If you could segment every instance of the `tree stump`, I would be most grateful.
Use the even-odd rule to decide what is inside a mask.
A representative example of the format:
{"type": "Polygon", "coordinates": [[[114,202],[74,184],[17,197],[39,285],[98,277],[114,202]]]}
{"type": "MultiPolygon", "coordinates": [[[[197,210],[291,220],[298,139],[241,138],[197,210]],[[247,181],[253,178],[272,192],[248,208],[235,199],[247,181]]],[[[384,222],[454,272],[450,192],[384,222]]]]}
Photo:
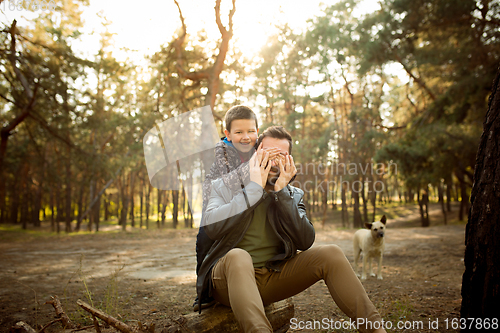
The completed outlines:
{"type": "MultiPolygon", "coordinates": [[[[203,333],[207,332],[216,333],[239,332],[240,328],[233,314],[231,308],[218,304],[214,307],[202,310],[201,315],[197,312],[182,316],[174,320],[174,322],[162,330],[162,333],[185,333],[190,332],[203,333]]],[[[274,332],[281,333],[286,332],[290,325],[290,320],[294,314],[294,306],[290,298],[282,301],[271,304],[265,308],[266,315],[270,322],[274,332]]]]}

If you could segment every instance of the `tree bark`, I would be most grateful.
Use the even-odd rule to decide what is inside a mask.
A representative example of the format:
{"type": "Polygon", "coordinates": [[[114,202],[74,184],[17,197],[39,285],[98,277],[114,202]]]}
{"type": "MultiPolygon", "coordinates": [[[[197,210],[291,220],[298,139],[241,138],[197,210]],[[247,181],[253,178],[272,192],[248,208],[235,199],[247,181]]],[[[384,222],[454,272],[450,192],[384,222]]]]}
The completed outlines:
{"type": "Polygon", "coordinates": [[[145,201],[146,219],[146,229],[149,229],[149,221],[150,203],[150,199],[151,189],[152,187],[150,182],[146,182],[148,183],[147,188],[145,201]]]}
{"type": "Polygon", "coordinates": [[[368,222],[368,200],[366,196],[367,196],[365,189],[365,180],[363,176],[362,178],[362,190],[361,194],[363,205],[363,222],[368,222]]]}
{"type": "Polygon", "coordinates": [[[161,200],[162,194],[160,189],[157,189],[157,228],[160,229],[161,225],[160,226],[161,210],[161,200]]]}
{"type": "Polygon", "coordinates": [[[500,318],[500,289],[497,284],[500,279],[500,245],[498,241],[500,237],[500,120],[500,70],[494,82],[479,146],[474,173],[474,183],[471,195],[471,207],[466,228],[465,242],[466,246],[464,262],[466,267],[463,276],[461,318],[480,318],[485,319],[500,318]]]}
{"type": "Polygon", "coordinates": [[[447,212],[451,212],[451,204],[452,196],[451,191],[452,185],[451,174],[446,181],[446,202],[447,212]]]}
{"type": "Polygon", "coordinates": [[[443,185],[444,184],[440,183],[438,185],[438,192],[439,202],[441,205],[444,221],[444,225],[447,225],[447,215],[445,207],[444,194],[444,190],[443,185]]]}
{"type": "Polygon", "coordinates": [[[425,189],[420,198],[420,192],[419,190],[419,195],[418,202],[420,210],[421,218],[421,226],[423,227],[427,227],[431,224],[430,223],[428,212],[428,205],[429,201],[428,197],[428,193],[425,189]]]}
{"type": "Polygon", "coordinates": [[[130,208],[130,213],[131,227],[133,228],[135,227],[134,200],[134,190],[135,184],[136,172],[132,171],[131,173],[130,188],[129,202],[130,208]]]}
{"type": "Polygon", "coordinates": [[[68,233],[72,231],[71,225],[72,219],[72,193],[71,186],[72,182],[71,163],[71,150],[68,145],[67,150],[68,157],[67,155],[65,163],[66,178],[65,191],[66,191],[65,206],[65,231],[68,233]]]}
{"type": "Polygon", "coordinates": [[[120,225],[122,226],[122,230],[125,231],[126,229],[127,222],[128,204],[129,197],[128,192],[129,183],[126,175],[122,176],[123,180],[121,183],[121,191],[122,209],[120,213],[120,225]]]}
{"type": "Polygon", "coordinates": [[[76,225],[75,230],[77,233],[80,229],[81,225],[81,217],[83,213],[84,196],[85,190],[84,191],[85,187],[84,186],[80,186],[80,191],[78,199],[78,216],[76,225]]]}
{"type": "Polygon", "coordinates": [[[353,227],[356,228],[361,228],[363,227],[362,218],[360,210],[360,205],[359,194],[358,190],[353,189],[351,193],[354,201],[353,210],[353,227]]]}
{"type": "Polygon", "coordinates": [[[141,230],[143,226],[143,208],[144,200],[143,195],[144,197],[144,182],[141,176],[140,187],[140,194],[139,192],[140,198],[140,226],[141,230]]]}
{"type": "Polygon", "coordinates": [[[179,191],[177,190],[172,190],[173,209],[172,213],[173,225],[173,229],[176,229],[178,225],[178,221],[179,203],[179,191]]]}
{"type": "Polygon", "coordinates": [[[346,189],[344,185],[344,184],[341,183],[341,209],[342,225],[343,227],[347,227],[349,223],[349,220],[347,206],[346,189]]]}

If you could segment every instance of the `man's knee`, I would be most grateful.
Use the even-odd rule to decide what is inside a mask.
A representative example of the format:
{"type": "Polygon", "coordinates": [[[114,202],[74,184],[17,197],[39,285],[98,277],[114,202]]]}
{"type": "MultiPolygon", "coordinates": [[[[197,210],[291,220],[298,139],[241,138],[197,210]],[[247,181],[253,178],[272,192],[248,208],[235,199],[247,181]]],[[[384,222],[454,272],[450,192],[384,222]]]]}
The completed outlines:
{"type": "Polygon", "coordinates": [[[226,265],[228,265],[228,267],[242,269],[248,268],[253,270],[253,264],[252,259],[249,253],[246,251],[242,249],[238,248],[233,248],[225,255],[226,259],[226,265]]]}
{"type": "Polygon", "coordinates": [[[328,245],[318,246],[318,255],[323,261],[328,262],[338,263],[339,262],[343,262],[347,260],[343,251],[339,246],[332,244],[328,245]]]}

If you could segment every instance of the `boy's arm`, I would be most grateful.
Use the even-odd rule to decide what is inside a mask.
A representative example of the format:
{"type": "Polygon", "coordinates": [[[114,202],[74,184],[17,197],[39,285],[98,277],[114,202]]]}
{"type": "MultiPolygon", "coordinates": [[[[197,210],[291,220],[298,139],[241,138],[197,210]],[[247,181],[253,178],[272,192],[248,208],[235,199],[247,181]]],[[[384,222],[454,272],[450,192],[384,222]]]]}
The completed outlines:
{"type": "Polygon", "coordinates": [[[244,189],[237,192],[230,191],[224,184],[221,178],[212,183],[212,190],[204,216],[203,221],[205,230],[207,234],[211,239],[216,240],[221,238],[226,234],[235,228],[242,227],[240,222],[246,218],[260,202],[264,195],[264,191],[262,187],[254,182],[250,182],[244,189]]]}
{"type": "Polygon", "coordinates": [[[218,147],[215,151],[215,160],[211,168],[209,173],[206,177],[203,184],[203,207],[202,211],[205,211],[210,195],[212,183],[212,181],[221,178],[227,188],[234,192],[240,190],[250,182],[249,177],[249,171],[248,162],[240,164],[235,169],[234,167],[239,161],[239,157],[236,158],[227,154],[227,150],[223,147],[218,147]]]}
{"type": "Polygon", "coordinates": [[[240,190],[248,184],[250,183],[249,170],[249,165],[248,161],[241,164],[235,169],[225,174],[221,175],[221,177],[226,187],[232,191],[236,191],[240,190]]]}

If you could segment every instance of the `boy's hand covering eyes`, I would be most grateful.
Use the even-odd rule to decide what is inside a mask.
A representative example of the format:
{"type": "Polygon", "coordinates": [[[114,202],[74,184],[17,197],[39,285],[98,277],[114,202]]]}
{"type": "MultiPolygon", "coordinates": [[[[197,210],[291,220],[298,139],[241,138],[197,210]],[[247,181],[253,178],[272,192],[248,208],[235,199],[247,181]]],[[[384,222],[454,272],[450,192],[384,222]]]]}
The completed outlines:
{"type": "Polygon", "coordinates": [[[262,142],[252,157],[249,162],[250,176],[250,180],[258,184],[263,188],[265,187],[270,168],[271,168],[271,163],[268,163],[270,159],[270,153],[274,153],[271,151],[262,149],[262,142]]]}
{"type": "Polygon", "coordinates": [[[283,159],[278,159],[278,164],[280,169],[280,173],[279,177],[276,182],[274,187],[274,191],[279,191],[287,185],[297,172],[292,156],[287,154],[283,159]]]}

